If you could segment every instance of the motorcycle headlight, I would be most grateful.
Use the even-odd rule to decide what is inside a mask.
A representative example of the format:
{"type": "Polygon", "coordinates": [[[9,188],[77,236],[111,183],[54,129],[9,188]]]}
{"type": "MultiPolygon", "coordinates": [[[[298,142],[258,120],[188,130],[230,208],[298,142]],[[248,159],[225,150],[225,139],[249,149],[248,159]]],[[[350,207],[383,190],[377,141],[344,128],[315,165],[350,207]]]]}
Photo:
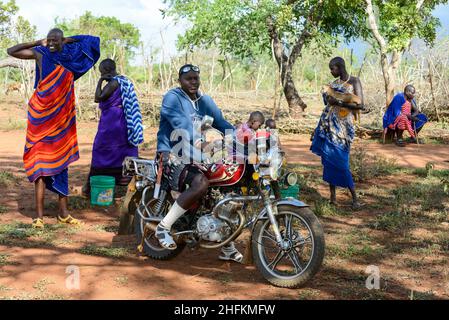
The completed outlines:
{"type": "Polygon", "coordinates": [[[292,172],[290,173],[288,173],[285,178],[285,184],[288,186],[293,186],[297,184],[298,180],[298,175],[296,173],[292,172]]]}
{"type": "Polygon", "coordinates": [[[283,158],[281,154],[280,153],[276,153],[271,156],[270,170],[270,175],[273,180],[278,180],[280,176],[280,170],[282,166],[283,162],[283,158]]]}

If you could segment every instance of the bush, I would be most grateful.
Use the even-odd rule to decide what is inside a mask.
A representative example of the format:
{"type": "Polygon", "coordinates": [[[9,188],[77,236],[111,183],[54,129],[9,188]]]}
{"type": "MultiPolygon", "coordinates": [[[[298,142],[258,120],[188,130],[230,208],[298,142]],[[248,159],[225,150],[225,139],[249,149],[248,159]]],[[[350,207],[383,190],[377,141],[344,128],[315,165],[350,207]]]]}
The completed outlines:
{"type": "Polygon", "coordinates": [[[0,186],[3,187],[8,187],[17,182],[17,178],[11,173],[6,171],[0,171],[0,186]]]}
{"type": "Polygon", "coordinates": [[[356,182],[360,182],[369,180],[377,177],[390,175],[396,172],[399,168],[396,164],[395,160],[386,158],[382,156],[374,155],[368,155],[366,151],[361,147],[356,147],[352,153],[350,160],[350,164],[353,177],[356,182]]]}
{"type": "Polygon", "coordinates": [[[374,222],[369,225],[374,229],[393,232],[409,229],[413,225],[413,221],[411,215],[402,213],[395,211],[396,212],[391,212],[378,216],[374,222]]]}

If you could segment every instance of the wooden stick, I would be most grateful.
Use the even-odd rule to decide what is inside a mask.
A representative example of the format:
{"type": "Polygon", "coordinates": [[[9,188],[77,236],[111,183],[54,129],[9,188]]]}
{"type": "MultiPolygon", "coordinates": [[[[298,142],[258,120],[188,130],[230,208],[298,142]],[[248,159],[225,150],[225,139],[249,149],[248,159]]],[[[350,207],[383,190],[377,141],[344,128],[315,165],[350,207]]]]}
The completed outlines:
{"type": "Polygon", "coordinates": [[[416,138],[417,145],[419,146],[419,140],[418,133],[416,129],[416,121],[413,121],[415,134],[416,138]]]}

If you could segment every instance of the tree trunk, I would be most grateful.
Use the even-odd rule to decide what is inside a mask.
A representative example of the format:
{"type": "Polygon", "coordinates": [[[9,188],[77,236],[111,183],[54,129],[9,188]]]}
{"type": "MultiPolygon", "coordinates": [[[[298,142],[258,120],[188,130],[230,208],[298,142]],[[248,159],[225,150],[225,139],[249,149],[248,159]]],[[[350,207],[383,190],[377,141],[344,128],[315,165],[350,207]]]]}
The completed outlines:
{"type": "MultiPolygon", "coordinates": [[[[392,54],[391,62],[386,61],[382,61],[382,67],[384,74],[385,85],[386,97],[386,106],[388,107],[394,97],[396,85],[397,74],[397,70],[400,64],[401,60],[402,54],[395,49],[392,54]],[[384,66],[386,63],[386,67],[384,66]]],[[[385,54],[385,58],[382,58],[382,60],[387,60],[385,54]]]]}
{"type": "Polygon", "coordinates": [[[307,106],[300,97],[293,81],[292,70],[294,64],[298,56],[300,55],[302,47],[307,36],[307,32],[305,30],[298,40],[289,56],[285,52],[284,46],[280,40],[279,35],[274,24],[272,17],[267,17],[267,24],[271,40],[272,40],[272,52],[278,66],[281,77],[283,90],[289,107],[289,113],[291,117],[296,118],[307,108],[307,106]]]}
{"type": "Polygon", "coordinates": [[[300,97],[293,80],[292,67],[291,65],[287,65],[282,77],[283,78],[282,83],[285,97],[288,103],[289,113],[292,118],[298,118],[301,114],[307,107],[307,106],[300,97]]]}

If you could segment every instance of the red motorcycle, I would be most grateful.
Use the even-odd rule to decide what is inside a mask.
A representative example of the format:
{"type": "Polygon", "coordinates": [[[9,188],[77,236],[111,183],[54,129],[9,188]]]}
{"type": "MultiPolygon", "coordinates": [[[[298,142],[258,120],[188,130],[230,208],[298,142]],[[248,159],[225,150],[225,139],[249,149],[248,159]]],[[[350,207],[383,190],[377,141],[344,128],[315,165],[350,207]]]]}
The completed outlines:
{"type": "Polygon", "coordinates": [[[293,288],[302,286],[310,280],[320,268],[325,254],[325,242],[322,225],[307,204],[293,198],[280,199],[280,185],[292,186],[297,184],[297,174],[283,170],[284,154],[276,148],[272,148],[255,164],[237,164],[230,162],[208,165],[203,169],[210,182],[210,188],[207,195],[201,201],[174,224],[172,232],[178,248],[173,251],[162,248],[154,235],[155,227],[165,216],[178,195],[170,190],[168,182],[158,179],[159,164],[155,161],[136,158],[126,158],[123,167],[124,175],[134,177],[128,189],[125,206],[135,204],[134,229],[139,244],[138,250],[153,259],[162,260],[174,259],[187,245],[192,248],[199,247],[210,249],[217,249],[237,239],[245,229],[250,230],[246,260],[252,259],[265,279],[275,286],[293,288]],[[160,182],[160,188],[155,199],[155,188],[160,182]]]}

